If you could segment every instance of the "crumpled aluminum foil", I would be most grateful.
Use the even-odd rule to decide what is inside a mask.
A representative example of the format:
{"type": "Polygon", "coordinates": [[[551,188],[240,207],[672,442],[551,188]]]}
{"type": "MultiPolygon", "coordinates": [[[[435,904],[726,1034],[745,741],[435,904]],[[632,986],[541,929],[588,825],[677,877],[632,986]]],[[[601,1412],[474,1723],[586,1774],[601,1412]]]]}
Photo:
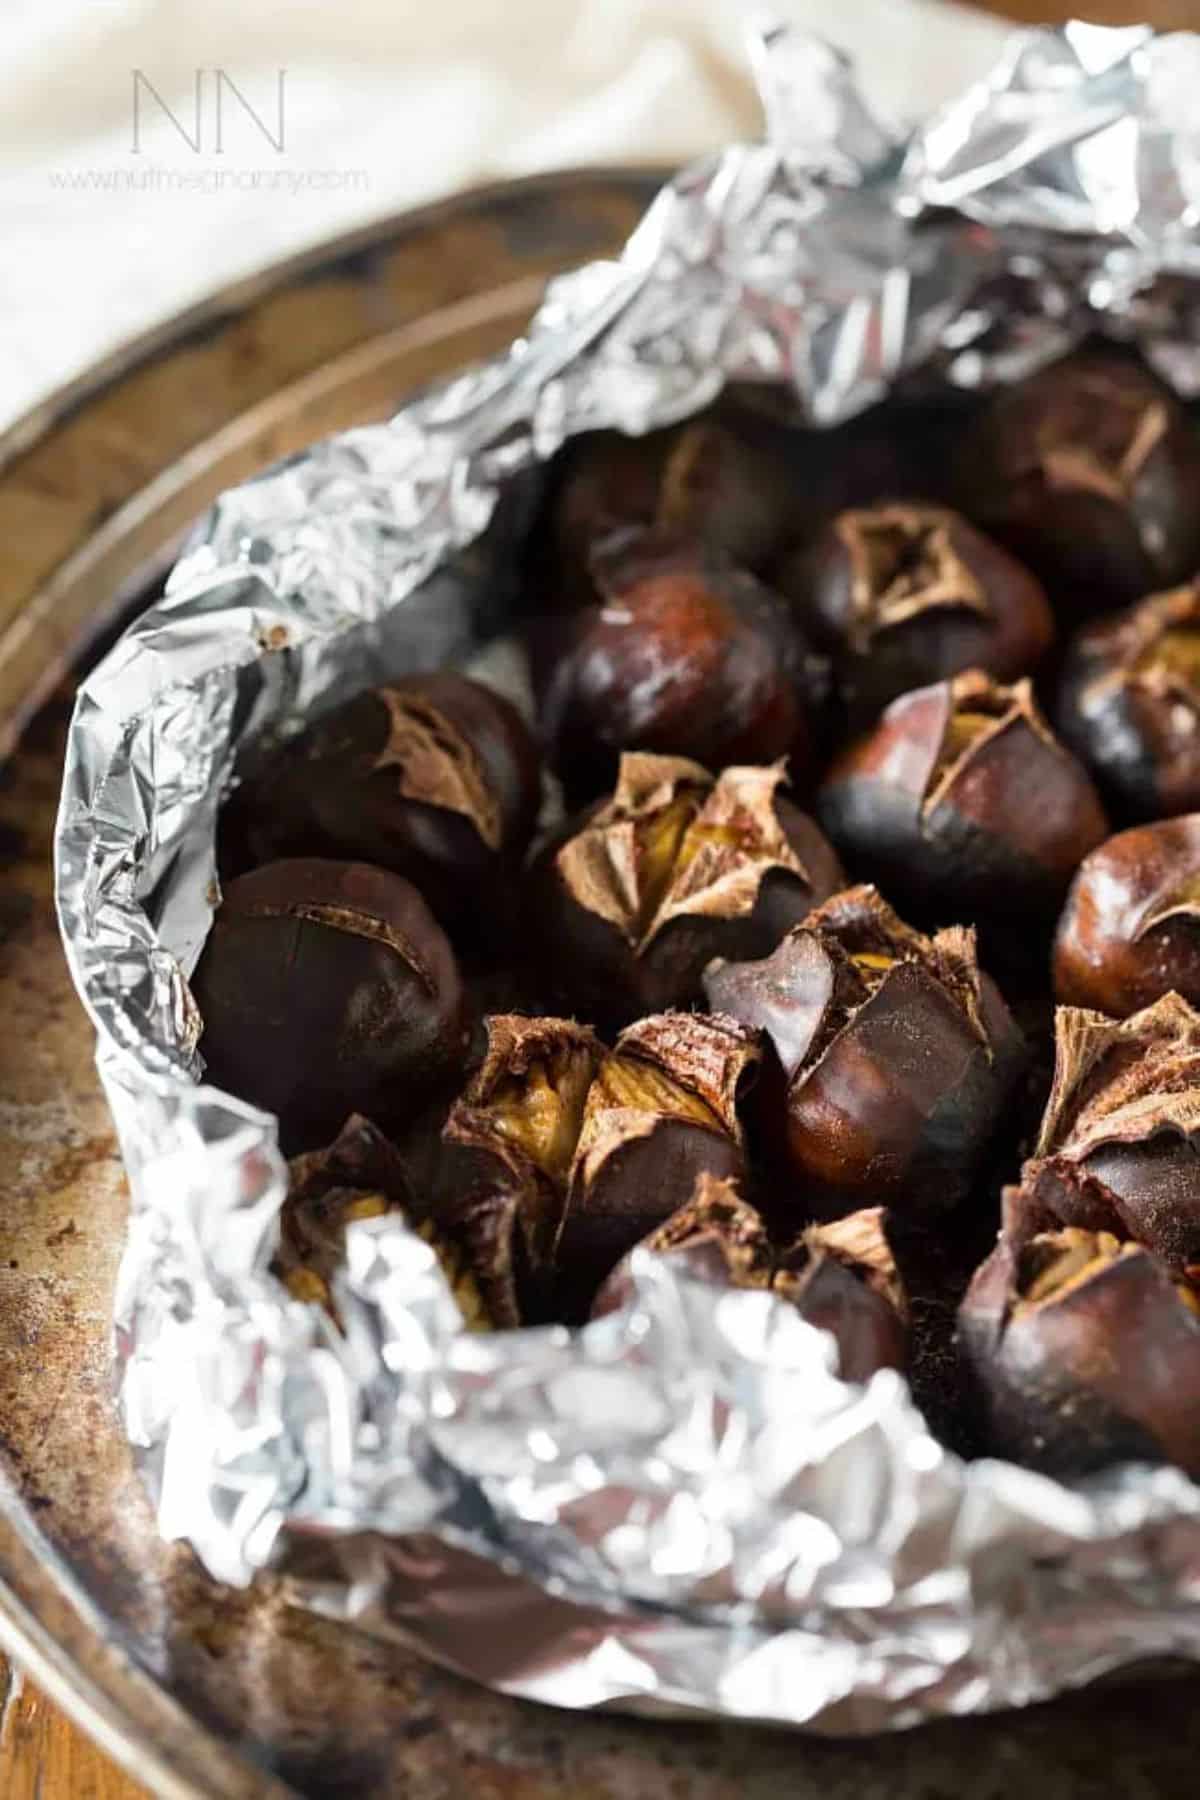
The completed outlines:
{"type": "Polygon", "coordinates": [[[132,1180],[133,1206],[116,1315],[123,1413],[169,1536],[188,1539],[216,1578],[238,1584],[273,1565],[305,1603],[398,1637],[499,1688],[561,1704],[753,1717],[848,1734],[1033,1701],[1144,1657],[1200,1657],[1200,1490],[1172,1470],[1123,1469],[1072,1488],[996,1461],[965,1465],[934,1442],[894,1373],[855,1389],[836,1378],[831,1344],[769,1295],[713,1293],[643,1253],[629,1306],[584,1330],[468,1337],[428,1247],[388,1219],[357,1225],[339,1298],[345,1338],[268,1275],[286,1179],[271,1120],[196,1080],[198,1021],[186,985],[215,905],[214,816],[240,748],[391,671],[466,659],[503,625],[498,567],[521,477],[575,432],[604,424],[637,433],[696,411],[731,378],[790,385],[809,421],[825,425],[868,405],[908,372],[969,386],[1022,373],[1096,329],[1135,340],[1182,392],[1200,393],[1197,344],[1200,38],[1074,26],[1018,35],[991,77],[906,138],[874,119],[838,53],[790,29],[769,30],[755,47],[769,137],[706,158],[664,188],[619,259],[555,280],[526,338],[377,427],[351,432],[224,496],[157,602],[80,688],[57,837],[57,899],[72,972],[99,1034],[99,1062],[132,1180]]]}

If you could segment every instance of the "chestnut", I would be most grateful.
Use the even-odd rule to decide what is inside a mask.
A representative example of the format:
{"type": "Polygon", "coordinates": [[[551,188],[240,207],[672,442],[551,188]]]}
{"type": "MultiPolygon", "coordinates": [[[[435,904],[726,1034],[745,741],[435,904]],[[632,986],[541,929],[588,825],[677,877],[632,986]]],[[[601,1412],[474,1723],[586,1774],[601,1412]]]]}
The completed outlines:
{"type": "Polygon", "coordinates": [[[604,1048],[589,1028],[561,1018],[527,1018],[511,1013],[487,1019],[487,1053],[463,1096],[451,1108],[442,1133],[447,1155],[450,1197],[439,1209],[439,1224],[463,1244],[492,1318],[503,1327],[536,1320],[545,1312],[551,1260],[584,1116],[585,1101],[604,1048]]]}
{"type": "Polygon", "coordinates": [[[1077,760],[1057,742],[1039,712],[1027,680],[1007,688],[974,669],[895,699],[873,730],[843,751],[828,773],[818,796],[818,814],[828,834],[853,865],[874,877],[899,903],[944,917],[1019,918],[1024,932],[1030,913],[1048,921],[1054,915],[1082,858],[1105,838],[1109,827],[1091,779],[1077,760]]]}
{"type": "Polygon", "coordinates": [[[394,1215],[424,1237],[435,1253],[469,1329],[487,1329],[490,1323],[476,1284],[459,1249],[427,1220],[418,1223],[409,1176],[397,1149],[373,1123],[361,1115],[352,1115],[330,1145],[295,1157],[289,1164],[289,1186],[280,1221],[280,1243],[271,1268],[295,1298],[321,1305],[340,1326],[332,1291],[336,1274],[344,1266],[347,1227],[358,1220],[394,1215]]]}
{"type": "Polygon", "coordinates": [[[643,753],[623,754],[614,795],[575,820],[546,848],[531,872],[527,909],[542,962],[570,1007],[603,1025],[622,1024],[641,1014],[687,1005],[699,999],[702,970],[716,954],[742,959],[768,952],[788,927],[844,884],[836,855],[812,820],[783,796],[784,766],[727,768],[716,780],[695,762],[643,753]]]}
{"type": "Polygon", "coordinates": [[[1055,1076],[1032,1158],[1025,1165],[1021,1179],[1032,1196],[1058,1223],[1141,1242],[1178,1274],[1200,1264],[1200,1016],[1177,994],[1171,993],[1119,1022],[1088,1010],[1064,1007],[1057,1012],[1055,1076]]]}
{"type": "Polygon", "coordinates": [[[766,1291],[772,1284],[777,1256],[759,1212],[739,1194],[737,1182],[704,1171],[696,1178],[691,1197],[637,1243],[614,1268],[598,1290],[590,1315],[597,1318],[626,1304],[636,1292],[631,1273],[633,1251],[644,1250],[671,1257],[673,1265],[692,1278],[720,1287],[766,1291]]]}
{"type": "Polygon", "coordinates": [[[635,438],[613,430],[588,433],[571,440],[561,454],[540,540],[550,560],[544,580],[551,607],[593,602],[597,597],[589,560],[593,546],[615,529],[635,525],[653,526],[699,538],[747,568],[760,568],[772,558],[793,520],[795,477],[782,459],[765,451],[726,421],[702,418],[635,438]]]}
{"type": "Polygon", "coordinates": [[[1093,1009],[1118,1017],[1128,1016],[1174,990],[1194,1006],[1200,1005],[1200,813],[1135,827],[1109,838],[1083,861],[1076,875],[1056,930],[1053,967],[1056,999],[1062,1004],[1093,1009]]]}
{"type": "Polygon", "coordinates": [[[208,1079],[279,1117],[280,1139],[287,1152],[312,1147],[331,1135],[351,1111],[360,1110],[386,1125],[409,1119],[434,1085],[457,1071],[464,1054],[467,1030],[463,990],[451,945],[415,888],[395,874],[363,864],[292,858],[273,863],[235,879],[226,890],[191,983],[205,1025],[200,1045],[208,1079]]]}
{"type": "Polygon", "coordinates": [[[570,798],[580,802],[612,788],[621,752],[633,749],[686,757],[714,770],[732,763],[763,763],[790,755],[794,779],[802,780],[811,763],[815,723],[823,698],[821,665],[811,655],[782,598],[735,565],[693,541],[633,530],[602,541],[591,562],[604,601],[573,616],[538,675],[543,733],[570,798]]]}
{"type": "Polygon", "coordinates": [[[865,1382],[880,1368],[905,1368],[908,1355],[908,1302],[903,1283],[885,1233],[883,1208],[866,1208],[834,1221],[811,1226],[777,1255],[772,1290],[791,1302],[810,1325],[830,1332],[837,1346],[839,1374],[848,1382],[865,1382]]]}
{"type": "Polygon", "coordinates": [[[971,668],[982,668],[1000,680],[1012,680],[1036,668],[1056,635],[1049,605],[1039,581],[1005,551],[949,509],[908,501],[896,501],[840,513],[811,546],[795,554],[777,577],[781,591],[791,599],[812,642],[831,656],[840,695],[852,726],[862,728],[899,694],[971,668]]]}
{"type": "Polygon", "coordinates": [[[637,1022],[621,1033],[612,1052],[601,1061],[587,1095],[566,1204],[554,1252],[560,1308],[568,1318],[584,1316],[598,1287],[619,1259],[690,1197],[699,1174],[739,1178],[745,1170],[746,1152],[738,1105],[755,1074],[761,1056],[754,1033],[728,1018],[666,1012],[637,1022]]]}
{"type": "Polygon", "coordinates": [[[441,919],[457,924],[478,915],[480,888],[491,890],[507,865],[515,865],[528,844],[541,798],[539,759],[531,735],[513,706],[481,684],[449,670],[405,677],[363,693],[329,713],[285,745],[236,793],[231,822],[253,864],[294,856],[335,857],[372,863],[413,881],[441,919]]]}
{"type": "MultiPolygon", "coordinates": [[[[705,1173],[698,1176],[691,1199],[634,1247],[670,1257],[688,1276],[722,1287],[775,1292],[789,1301],[810,1325],[830,1332],[838,1346],[840,1374],[846,1381],[865,1382],[878,1368],[905,1366],[907,1298],[884,1232],[882,1209],[870,1209],[827,1225],[810,1227],[783,1250],[774,1248],[758,1211],[740,1197],[736,1182],[705,1173]]],[[[635,1292],[628,1254],[606,1279],[591,1309],[596,1318],[626,1303],[635,1292]]]]}
{"type": "Polygon", "coordinates": [[[1200,446],[1178,401],[1145,366],[1116,352],[1088,352],[1071,356],[994,395],[969,431],[958,459],[963,509],[984,529],[1004,543],[1043,580],[1057,613],[1086,616],[1127,602],[1188,575],[1200,562],[1200,446]]]}
{"type": "Polygon", "coordinates": [[[934,1213],[964,1199],[1024,1063],[1024,1042],[996,986],[978,965],[973,931],[955,926],[927,938],[903,923],[872,886],[859,886],[836,896],[788,933],[774,952],[761,962],[713,963],[703,979],[709,1004],[753,1030],[764,1031],[775,1055],[760,1088],[762,1121],[782,1160],[801,1182],[807,1208],[819,1219],[837,1218],[875,1201],[910,1219],[934,1213]]]}
{"type": "Polygon", "coordinates": [[[1190,583],[1169,592],[1152,595],[1123,612],[1101,619],[1081,631],[1071,645],[1063,670],[1057,716],[1060,732],[1089,766],[1118,814],[1134,821],[1200,809],[1200,584],[1190,583]]]}
{"type": "Polygon", "coordinates": [[[1016,1188],[1005,1195],[1005,1220],[999,1243],[973,1278],[958,1315],[960,1344],[983,1405],[987,1442],[990,1449],[1058,1475],[1081,1475],[1115,1460],[1168,1461],[1200,1478],[1200,1299],[1150,1249],[1104,1231],[1059,1226],[1026,1192],[1016,1188]]]}

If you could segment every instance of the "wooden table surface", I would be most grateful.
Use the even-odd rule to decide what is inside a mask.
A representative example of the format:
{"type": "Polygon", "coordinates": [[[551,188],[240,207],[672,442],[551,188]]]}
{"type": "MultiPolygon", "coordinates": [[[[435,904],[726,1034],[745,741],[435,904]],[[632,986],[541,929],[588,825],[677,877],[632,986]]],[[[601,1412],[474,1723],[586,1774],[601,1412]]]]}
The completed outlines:
{"type": "MultiPolygon", "coordinates": [[[[147,1791],[126,1776],[0,1654],[0,1795],[5,1800],[144,1800],[147,1791]]],[[[1126,24],[1148,19],[1163,28],[1193,29],[1200,25],[1200,6],[1189,0],[1081,0],[1077,7],[1047,4],[1041,0],[1004,0],[1004,5],[988,5],[984,8],[1021,21],[1043,22],[1083,14],[1099,23],[1126,24]]]]}

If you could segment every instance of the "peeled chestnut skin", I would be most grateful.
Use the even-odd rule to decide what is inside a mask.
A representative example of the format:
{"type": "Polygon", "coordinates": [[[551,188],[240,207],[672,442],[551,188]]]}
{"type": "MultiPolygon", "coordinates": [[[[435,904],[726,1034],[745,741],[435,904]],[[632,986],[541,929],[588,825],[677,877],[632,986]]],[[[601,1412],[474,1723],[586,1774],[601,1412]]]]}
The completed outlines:
{"type": "Polygon", "coordinates": [[[1081,859],[1104,839],[1109,827],[1096,790],[1082,764],[1054,738],[1034,702],[1028,681],[1006,688],[975,670],[894,700],[872,731],[846,748],[828,771],[818,797],[818,812],[826,831],[854,868],[878,881],[886,892],[924,917],[1019,920],[1018,932],[1027,933],[1030,913],[1049,924],[1081,859]]]}
{"type": "Polygon", "coordinates": [[[1084,617],[1127,602],[1190,574],[1200,561],[1200,446],[1177,400],[1142,364],[1113,352],[1085,352],[1062,360],[1014,386],[1001,388],[977,419],[958,459],[962,510],[1024,561],[1043,581],[1057,613],[1084,617]]]}
{"type": "Polygon", "coordinates": [[[1025,1192],[1010,1189],[1005,1198],[1005,1224],[997,1247],[975,1275],[959,1314],[960,1343],[982,1403],[988,1448],[1054,1474],[1079,1476],[1118,1460],[1168,1461],[1200,1476],[1200,1306],[1191,1290],[1176,1283],[1164,1263],[1143,1247],[1107,1235],[1060,1227],[1025,1192]]]}
{"type": "Polygon", "coordinates": [[[1194,1006],[1200,1005],[1200,813],[1133,828],[1110,838],[1081,863],[1059,921],[1054,948],[1054,986],[1058,1003],[1125,1017],[1175,990],[1194,1006]]]}
{"type": "Polygon", "coordinates": [[[467,1035],[463,990],[451,945],[416,889],[399,877],[364,864],[292,858],[265,866],[229,883],[191,984],[205,1025],[200,1044],[207,1079],[279,1117],[281,1143],[288,1152],[314,1146],[331,1137],[350,1112],[359,1110],[386,1126],[410,1118],[434,1085],[460,1067],[467,1035]]]}
{"type": "Polygon", "coordinates": [[[795,603],[802,623],[816,646],[832,656],[840,695],[851,724],[861,728],[899,695],[972,667],[1006,681],[1029,673],[1041,662],[1054,638],[1053,618],[1043,589],[1034,576],[1005,551],[950,510],[913,501],[896,501],[844,512],[834,519],[813,545],[797,553],[778,576],[780,588],[795,603]]]}
{"type": "Polygon", "coordinates": [[[1063,670],[1057,715],[1060,732],[1091,769],[1117,817],[1133,821],[1200,809],[1200,584],[1194,582],[1166,593],[1152,594],[1125,611],[1102,618],[1081,631],[1071,645],[1063,670]]]}
{"type": "Polygon", "coordinates": [[[570,799],[580,803],[612,788],[621,752],[639,750],[690,758],[711,770],[790,757],[793,779],[803,780],[813,756],[814,718],[821,703],[823,670],[808,648],[783,599],[750,575],[696,543],[634,531],[603,542],[592,555],[603,604],[577,613],[540,673],[542,731],[570,799]]]}
{"type": "Polygon", "coordinates": [[[248,859],[256,865],[285,856],[341,857],[373,863],[413,881],[441,919],[479,919],[479,887],[495,889],[529,842],[540,800],[539,758],[531,734],[510,703],[475,681],[450,670],[404,677],[353,698],[274,753],[267,765],[234,796],[230,828],[243,839],[248,859]]]}
{"type": "Polygon", "coordinates": [[[611,798],[577,817],[542,851],[530,874],[526,910],[538,922],[537,947],[549,981],[569,1007],[605,1027],[618,1027],[639,1016],[698,1002],[703,969],[712,958],[765,955],[787,928],[844,884],[841,865],[817,825],[785,797],[783,766],[729,768],[715,781],[698,765],[682,759],[633,754],[622,757],[617,789],[611,798]]]}
{"type": "Polygon", "coordinates": [[[978,969],[973,934],[955,927],[927,939],[903,924],[872,888],[860,887],[837,896],[787,935],[770,957],[758,962],[711,965],[704,979],[710,1005],[765,1033],[774,1053],[760,1087],[762,1126],[817,1219],[838,1218],[868,1203],[884,1203],[908,1218],[935,1214],[965,1197],[1026,1057],[1022,1038],[994,984],[978,969]]]}

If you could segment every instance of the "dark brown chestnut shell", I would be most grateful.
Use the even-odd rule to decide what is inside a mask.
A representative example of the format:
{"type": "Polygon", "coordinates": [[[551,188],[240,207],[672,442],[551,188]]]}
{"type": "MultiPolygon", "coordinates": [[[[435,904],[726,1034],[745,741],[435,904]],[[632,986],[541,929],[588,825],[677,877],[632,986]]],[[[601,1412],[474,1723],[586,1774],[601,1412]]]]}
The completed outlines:
{"type": "Polygon", "coordinates": [[[1060,1007],[1056,1019],[1056,1062],[1054,1080],[1033,1156],[1024,1167],[1022,1182],[1036,1201],[1059,1223],[1143,1243],[1178,1274],[1200,1265],[1200,1014],[1172,992],[1122,1021],[1082,1009],[1060,1007]]]}
{"type": "Polygon", "coordinates": [[[787,935],[770,958],[755,963],[711,965],[704,979],[710,1005],[765,1033],[775,1055],[760,1088],[764,1124],[815,1217],[833,1219],[871,1203],[885,1204],[909,1218],[936,1214],[965,1197],[1025,1060],[1024,1042],[996,987],[978,966],[973,932],[955,926],[928,939],[904,924],[872,887],[857,887],[835,897],[787,935]]]}
{"type": "Polygon", "coordinates": [[[1054,946],[1054,986],[1058,1003],[1126,1017],[1175,990],[1193,1006],[1200,1005],[1200,813],[1135,827],[1111,837],[1081,862],[1060,918],[1054,946]]]}
{"type": "Polygon", "coordinates": [[[334,1279],[345,1264],[347,1230],[353,1222],[393,1215],[420,1234],[432,1248],[447,1279],[468,1329],[488,1329],[492,1325],[473,1277],[459,1249],[427,1219],[420,1220],[408,1172],[396,1147],[371,1121],[360,1115],[351,1115],[330,1145],[300,1155],[289,1162],[289,1186],[280,1221],[280,1243],[271,1267],[295,1298],[323,1306],[337,1325],[341,1323],[333,1296],[334,1279]]]}
{"type": "Polygon", "coordinates": [[[739,1179],[745,1172],[747,1150],[738,1107],[756,1073],[761,1054],[755,1036],[732,1019],[668,1012],[639,1021],[621,1034],[610,1054],[601,1062],[588,1094],[555,1253],[559,1304],[568,1318],[585,1317],[597,1288],[622,1256],[689,1199],[700,1175],[739,1179]]]}
{"type": "Polygon", "coordinates": [[[1006,545],[1041,578],[1058,616],[1087,617],[1189,576],[1200,562],[1200,445],[1178,401],[1145,366],[1119,353],[1089,351],[1066,358],[1016,385],[999,389],[967,435],[959,457],[961,506],[974,521],[1006,545]]]}
{"type": "Polygon", "coordinates": [[[1107,836],[1108,824],[1096,790],[1084,767],[1054,738],[1036,705],[1028,681],[1007,688],[973,670],[894,700],[871,732],[844,750],[826,776],[816,802],[821,823],[853,868],[879,882],[887,893],[925,917],[1020,919],[1018,930],[1027,932],[1032,913],[1048,927],[1082,858],[1107,836]]]}
{"type": "MultiPolygon", "coordinates": [[[[827,1225],[810,1227],[784,1248],[775,1248],[757,1210],[740,1197],[736,1182],[704,1173],[697,1179],[691,1199],[633,1248],[666,1256],[690,1277],[721,1287],[777,1293],[791,1304],[806,1322],[831,1334],[837,1346],[839,1372],[846,1381],[865,1382],[880,1368],[904,1368],[907,1351],[907,1298],[885,1235],[882,1209],[861,1212],[827,1225]]],[[[635,1294],[630,1251],[605,1280],[591,1309],[597,1318],[627,1303],[635,1294]]]]}
{"type": "Polygon", "coordinates": [[[1200,1302],[1149,1249],[1100,1232],[1061,1227],[1027,1192],[1013,1188],[1006,1193],[1004,1226],[998,1245],[973,1278],[959,1313],[959,1339],[982,1409],[988,1448],[1057,1475],[1082,1475],[1117,1460],[1168,1461],[1200,1478],[1200,1302]]]}
{"type": "Polygon", "coordinates": [[[767,953],[788,928],[845,883],[836,854],[813,821],[786,799],[784,766],[728,768],[715,780],[696,763],[634,752],[623,756],[613,797],[575,820],[546,847],[530,874],[526,915],[535,919],[538,959],[566,1004],[603,1026],[620,1026],[640,1015],[688,1005],[700,1000],[703,968],[717,955],[741,959],[767,953]]]}
{"type": "Polygon", "coordinates": [[[745,571],[693,540],[634,530],[603,540],[593,552],[592,565],[603,604],[583,609],[562,625],[548,654],[534,657],[543,734],[570,799],[581,803],[613,788],[621,752],[635,750],[684,757],[715,771],[731,764],[767,763],[789,756],[794,779],[801,781],[810,768],[825,691],[825,667],[810,651],[784,600],[745,571]]]}
{"type": "Polygon", "coordinates": [[[539,575],[545,605],[554,612],[599,599],[590,562],[593,547],[613,531],[632,526],[654,527],[697,539],[748,569],[760,569],[772,560],[793,527],[798,480],[784,459],[757,446],[750,432],[729,420],[707,417],[634,438],[610,430],[584,434],[567,445],[559,462],[539,538],[543,565],[539,575]]]}
{"type": "Polygon", "coordinates": [[[549,1302],[551,1265],[590,1087],[605,1050],[590,1028],[569,1020],[508,1014],[487,1018],[487,1053],[462,1097],[451,1108],[442,1133],[447,1165],[437,1222],[464,1246],[487,1306],[498,1325],[510,1327],[543,1319],[549,1302]]]}
{"type": "Polygon", "coordinates": [[[979,668],[1006,682],[1031,672],[1042,661],[1055,636],[1053,619],[1044,591],[1032,574],[950,509],[909,501],[894,501],[840,513],[813,545],[795,555],[778,576],[780,589],[792,600],[813,643],[832,657],[840,696],[851,724],[861,728],[899,695],[970,668],[979,668]]]}
{"type": "Polygon", "coordinates": [[[413,881],[441,919],[457,925],[478,915],[481,888],[496,896],[497,883],[511,875],[531,836],[541,795],[539,758],[531,735],[513,705],[481,684],[449,670],[404,677],[356,696],[273,753],[263,769],[236,792],[229,823],[253,865],[283,857],[318,856],[369,862],[413,881]]]}
{"type": "Polygon", "coordinates": [[[435,1085],[457,1072],[466,1049],[467,1019],[462,985],[452,947],[416,889],[398,876],[364,864],[290,858],[240,876],[225,891],[191,984],[205,1025],[200,1045],[208,1079],[279,1118],[281,1143],[291,1152],[321,1143],[356,1109],[388,1127],[412,1117],[435,1085]]]}
{"type": "Polygon", "coordinates": [[[1064,666],[1056,720],[1063,736],[1093,772],[1118,818],[1141,820],[1200,809],[1200,583],[1191,583],[1168,592],[1151,595],[1124,611],[1102,618],[1080,631],[1071,646],[1064,666]]]}

